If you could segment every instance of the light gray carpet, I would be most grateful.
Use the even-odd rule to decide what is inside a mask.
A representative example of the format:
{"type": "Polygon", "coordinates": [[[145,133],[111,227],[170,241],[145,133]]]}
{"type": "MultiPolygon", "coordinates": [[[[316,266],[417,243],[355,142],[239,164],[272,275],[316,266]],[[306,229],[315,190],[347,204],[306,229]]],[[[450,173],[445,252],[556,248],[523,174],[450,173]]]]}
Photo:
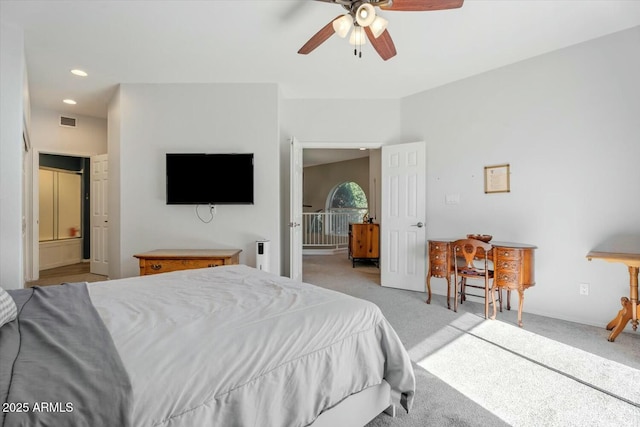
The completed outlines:
{"type": "MultiPolygon", "coordinates": [[[[434,295],[430,305],[425,304],[426,294],[380,287],[379,269],[372,265],[358,264],[354,269],[346,255],[304,256],[303,281],[372,301],[379,306],[402,340],[414,363],[417,385],[416,398],[412,412],[408,415],[400,409],[395,419],[383,414],[374,419],[369,426],[553,426],[640,426],[640,333],[622,333],[613,344],[607,341],[608,333],[605,329],[523,313],[524,328],[517,328],[517,310],[499,312],[496,321],[482,319],[483,304],[465,302],[456,313],[447,309],[444,297],[434,295]]],[[[432,280],[432,289],[445,288],[446,281],[432,280]]]]}

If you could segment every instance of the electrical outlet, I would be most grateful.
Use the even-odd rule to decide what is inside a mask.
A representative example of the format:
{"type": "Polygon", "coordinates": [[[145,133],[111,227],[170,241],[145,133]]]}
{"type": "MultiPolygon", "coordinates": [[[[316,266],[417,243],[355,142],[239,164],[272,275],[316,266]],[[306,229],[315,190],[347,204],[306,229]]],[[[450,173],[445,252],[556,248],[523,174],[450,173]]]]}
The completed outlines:
{"type": "Polygon", "coordinates": [[[581,295],[588,296],[589,294],[589,284],[587,283],[580,283],[579,286],[579,294],[581,295]]]}

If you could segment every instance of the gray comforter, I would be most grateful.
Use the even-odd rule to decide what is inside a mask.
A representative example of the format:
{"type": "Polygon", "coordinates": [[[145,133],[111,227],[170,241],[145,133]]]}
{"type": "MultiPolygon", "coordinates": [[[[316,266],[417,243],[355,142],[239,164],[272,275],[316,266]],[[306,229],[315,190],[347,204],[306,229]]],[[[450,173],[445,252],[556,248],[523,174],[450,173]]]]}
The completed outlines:
{"type": "Polygon", "coordinates": [[[130,426],[131,403],[131,384],[109,333],[89,298],[85,282],[60,286],[40,287],[9,291],[18,306],[18,319],[0,328],[0,400],[3,406],[0,415],[0,425],[4,427],[25,426],[130,426]]]}
{"type": "Polygon", "coordinates": [[[414,397],[415,379],[409,356],[399,338],[378,307],[367,301],[241,265],[230,265],[121,279],[89,284],[89,296],[112,336],[132,383],[134,406],[131,420],[135,426],[178,427],[307,427],[321,414],[351,396],[386,381],[391,387],[391,402],[410,410],[414,397]]]}

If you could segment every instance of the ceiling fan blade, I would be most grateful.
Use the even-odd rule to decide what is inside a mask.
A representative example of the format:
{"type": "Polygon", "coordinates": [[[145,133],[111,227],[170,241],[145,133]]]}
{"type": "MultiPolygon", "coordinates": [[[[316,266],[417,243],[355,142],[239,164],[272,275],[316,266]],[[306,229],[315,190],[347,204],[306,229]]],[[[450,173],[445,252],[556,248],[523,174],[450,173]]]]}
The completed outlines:
{"type": "Polygon", "coordinates": [[[298,52],[300,54],[307,54],[311,52],[333,35],[335,32],[333,25],[333,21],[343,16],[340,15],[330,22],[309,39],[300,49],[298,52]]]}
{"type": "Polygon", "coordinates": [[[463,5],[463,0],[393,0],[390,5],[380,6],[380,9],[394,11],[424,11],[441,10],[459,8],[463,5]]]}
{"type": "Polygon", "coordinates": [[[369,27],[364,27],[366,33],[369,40],[374,48],[384,61],[386,61],[391,58],[397,54],[395,46],[388,31],[386,30],[376,39],[369,27]]]}

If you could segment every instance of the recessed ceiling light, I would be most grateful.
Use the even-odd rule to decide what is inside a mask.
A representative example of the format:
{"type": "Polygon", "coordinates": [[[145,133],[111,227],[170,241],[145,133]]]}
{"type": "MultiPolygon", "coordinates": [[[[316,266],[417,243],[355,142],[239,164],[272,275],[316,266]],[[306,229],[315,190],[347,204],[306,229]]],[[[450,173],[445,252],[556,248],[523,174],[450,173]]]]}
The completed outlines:
{"type": "Polygon", "coordinates": [[[70,71],[72,72],[71,73],[77,76],[85,77],[89,75],[84,71],[79,69],[74,69],[70,71]]]}
{"type": "Polygon", "coordinates": [[[64,99],[63,102],[70,105],[75,105],[78,103],[74,100],[70,99],[64,99]]]}

